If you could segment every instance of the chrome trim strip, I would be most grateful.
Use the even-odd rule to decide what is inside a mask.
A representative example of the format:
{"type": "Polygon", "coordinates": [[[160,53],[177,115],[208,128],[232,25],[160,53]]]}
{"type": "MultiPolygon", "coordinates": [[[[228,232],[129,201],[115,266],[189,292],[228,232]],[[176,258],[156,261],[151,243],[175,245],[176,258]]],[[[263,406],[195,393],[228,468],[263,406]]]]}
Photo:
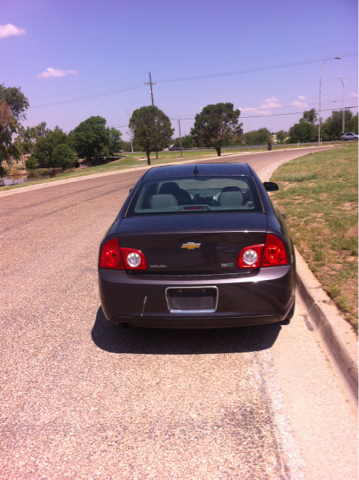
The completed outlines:
{"type": "Polygon", "coordinates": [[[168,309],[170,313],[212,313],[216,312],[218,306],[219,294],[219,290],[217,286],[210,285],[210,286],[205,285],[203,286],[191,286],[189,287],[185,286],[167,287],[165,290],[165,296],[168,309]],[[168,298],[167,291],[173,289],[179,290],[180,289],[204,289],[202,288],[209,289],[207,288],[212,288],[216,290],[216,300],[215,307],[214,309],[202,310],[178,310],[170,309],[168,298]]]}

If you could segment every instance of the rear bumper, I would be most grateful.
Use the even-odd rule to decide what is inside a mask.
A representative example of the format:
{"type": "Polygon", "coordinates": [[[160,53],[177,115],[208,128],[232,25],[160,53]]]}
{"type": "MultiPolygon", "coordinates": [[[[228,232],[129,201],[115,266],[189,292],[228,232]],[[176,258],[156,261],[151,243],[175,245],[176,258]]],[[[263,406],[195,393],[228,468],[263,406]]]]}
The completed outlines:
{"type": "Polygon", "coordinates": [[[99,269],[99,287],[102,306],[106,318],[113,324],[127,323],[134,326],[158,328],[213,328],[243,326],[272,323],[284,320],[293,304],[295,289],[295,267],[287,266],[261,269],[258,275],[250,277],[222,278],[216,278],[212,277],[207,280],[165,280],[149,279],[139,276],[128,275],[125,271],[119,271],[99,269]],[[165,293],[167,287],[197,287],[216,286],[218,290],[218,303],[215,313],[171,313],[167,305],[165,293]]]}
{"type": "Polygon", "coordinates": [[[139,317],[124,317],[116,316],[111,319],[111,323],[114,325],[126,324],[137,327],[156,328],[189,329],[227,328],[245,326],[259,325],[278,322],[279,318],[275,316],[257,316],[253,317],[249,316],[245,317],[230,317],[226,316],[222,317],[200,317],[194,315],[190,317],[182,316],[173,316],[163,317],[156,316],[139,317]]]}

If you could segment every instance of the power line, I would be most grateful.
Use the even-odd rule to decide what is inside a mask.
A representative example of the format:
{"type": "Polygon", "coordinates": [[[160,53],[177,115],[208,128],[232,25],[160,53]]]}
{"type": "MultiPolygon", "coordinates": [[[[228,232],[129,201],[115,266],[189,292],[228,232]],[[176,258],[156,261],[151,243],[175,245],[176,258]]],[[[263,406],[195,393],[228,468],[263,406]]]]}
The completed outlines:
{"type": "Polygon", "coordinates": [[[115,129],[120,128],[126,128],[124,127],[128,128],[128,124],[125,124],[121,125],[115,125],[110,128],[117,128],[115,129]]]}
{"type": "MultiPolygon", "coordinates": [[[[255,57],[245,57],[232,61],[211,63],[207,64],[195,65],[184,67],[162,69],[152,70],[155,72],[160,72],[182,70],[194,68],[198,68],[215,66],[228,64],[232,64],[248,60],[255,60],[263,58],[267,58],[275,56],[285,55],[310,50],[338,45],[345,43],[356,42],[358,41],[356,39],[353,39],[344,41],[321,45],[284,52],[281,52],[267,55],[263,55],[255,57]]],[[[100,87],[117,83],[146,74],[142,71],[141,73],[128,77],[123,78],[119,80],[114,81],[101,84],[90,87],[70,91],[43,97],[36,97],[32,100],[38,100],[60,96],[84,91],[100,87]]]]}
{"type": "Polygon", "coordinates": [[[255,57],[244,57],[240,59],[228,62],[221,62],[206,64],[187,66],[189,67],[183,67],[167,69],[163,69],[153,70],[153,72],[158,72],[171,71],[182,70],[191,68],[204,67],[213,66],[236,63],[247,60],[254,60],[258,59],[271,57],[275,56],[284,55],[301,52],[304,51],[309,50],[342,44],[345,43],[354,42],[358,43],[356,39],[352,39],[350,40],[323,45],[319,45],[315,47],[311,47],[295,50],[266,55],[263,55],[255,57]]]}
{"type": "MultiPolygon", "coordinates": [[[[251,118],[268,117],[279,116],[292,115],[301,114],[305,112],[303,111],[301,112],[293,112],[276,114],[264,115],[255,115],[251,116],[241,117],[239,118],[251,118]]],[[[321,112],[328,111],[341,110],[341,108],[331,108],[329,109],[320,110],[323,111],[321,112]]],[[[355,106],[347,106],[346,109],[355,108],[359,107],[357,106],[359,105],[355,106]]]]}
{"type": "MultiPolygon", "coordinates": [[[[178,119],[176,118],[185,119],[182,117],[192,117],[194,118],[196,114],[180,114],[183,116],[177,115],[173,115],[173,117],[171,118],[178,119]]],[[[288,108],[297,108],[300,106],[298,105],[286,105],[282,106],[278,106],[272,107],[269,109],[288,108]]],[[[306,108],[310,106],[317,105],[319,104],[319,102],[316,102],[312,103],[306,103],[302,106],[306,108]]],[[[323,103],[332,103],[341,102],[344,100],[340,99],[342,100],[333,100],[322,102],[323,103]]],[[[353,100],[350,98],[348,98],[344,101],[353,100]]],[[[263,115],[266,116],[270,116],[268,115],[263,115]]],[[[241,108],[238,109],[241,110],[241,108]]],[[[292,112],[295,113],[297,112],[292,112]]],[[[243,118],[245,117],[240,117],[243,118]]]]}
{"type": "Polygon", "coordinates": [[[34,100],[38,100],[66,95],[70,94],[84,91],[109,85],[117,83],[144,75],[147,72],[142,72],[142,73],[128,77],[123,78],[120,80],[118,80],[90,87],[74,90],[57,94],[47,96],[43,97],[36,97],[32,99],[34,100]]]}
{"type": "MultiPolygon", "coordinates": [[[[166,83],[182,81],[195,80],[220,77],[224,76],[237,75],[245,73],[249,73],[288,67],[301,65],[315,63],[328,58],[332,58],[332,56],[328,57],[323,57],[294,62],[287,63],[254,68],[227,72],[210,74],[175,78],[171,79],[157,80],[157,83],[166,83]]],[[[342,58],[357,55],[358,51],[341,54],[337,54],[342,58]]]]}
{"type": "Polygon", "coordinates": [[[102,97],[119,93],[137,88],[142,87],[143,83],[138,83],[140,84],[136,84],[125,87],[120,88],[105,92],[99,92],[99,93],[77,98],[55,102],[50,103],[31,106],[28,108],[41,108],[50,106],[54,106],[66,104],[80,101],[92,99],[102,97]]]}
{"type": "MultiPolygon", "coordinates": [[[[255,72],[275,69],[314,63],[327,58],[328,57],[322,57],[320,58],[310,59],[302,61],[294,62],[263,67],[259,67],[250,69],[219,73],[212,74],[178,78],[163,80],[158,80],[157,83],[164,83],[212,78],[233,75],[237,75],[245,73],[255,72]]],[[[137,88],[138,88],[144,84],[140,83],[107,91],[76,98],[31,106],[28,108],[42,108],[50,106],[55,106],[102,97],[137,88]]],[[[356,55],[358,52],[347,52],[349,53],[339,54],[342,58],[356,55]]],[[[150,77],[151,95],[153,96],[152,86],[154,84],[150,77]]]]}
{"type": "MultiPolygon", "coordinates": [[[[243,116],[239,117],[239,120],[243,119],[252,118],[265,118],[277,116],[295,115],[302,114],[305,112],[303,111],[299,112],[293,112],[276,114],[260,115],[256,115],[241,117],[243,116]]],[[[190,118],[169,117],[172,120],[193,120],[196,118],[194,117],[190,118]]],[[[341,110],[341,108],[331,108],[327,109],[321,110],[322,112],[327,111],[341,110]]],[[[345,109],[356,108],[358,107],[358,105],[356,106],[346,106],[345,109]]]]}

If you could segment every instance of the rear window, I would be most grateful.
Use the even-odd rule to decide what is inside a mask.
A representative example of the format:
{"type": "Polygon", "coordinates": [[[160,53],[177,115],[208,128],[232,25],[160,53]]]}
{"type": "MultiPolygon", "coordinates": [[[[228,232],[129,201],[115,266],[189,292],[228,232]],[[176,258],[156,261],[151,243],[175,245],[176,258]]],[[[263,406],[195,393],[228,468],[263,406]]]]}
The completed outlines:
{"type": "Polygon", "coordinates": [[[252,178],[244,176],[214,177],[201,177],[195,178],[176,178],[170,181],[168,179],[164,180],[142,181],[131,203],[127,213],[127,217],[136,216],[191,213],[222,212],[263,212],[258,193],[252,178]]]}

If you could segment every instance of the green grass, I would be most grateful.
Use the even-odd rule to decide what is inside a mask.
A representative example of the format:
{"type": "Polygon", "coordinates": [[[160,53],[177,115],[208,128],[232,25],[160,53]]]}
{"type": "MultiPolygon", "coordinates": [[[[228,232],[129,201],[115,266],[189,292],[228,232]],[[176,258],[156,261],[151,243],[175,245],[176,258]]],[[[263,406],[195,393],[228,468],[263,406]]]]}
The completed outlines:
{"type": "MultiPolygon", "coordinates": [[[[77,169],[73,171],[59,174],[54,177],[46,179],[41,179],[12,186],[2,187],[0,191],[27,187],[25,186],[33,185],[66,179],[102,173],[113,172],[125,169],[147,166],[146,154],[136,152],[116,161],[107,164],[81,169],[77,169]]],[[[168,163],[177,163],[182,161],[197,160],[202,160],[207,158],[216,156],[215,150],[208,150],[204,151],[187,151],[183,152],[183,157],[180,156],[180,152],[159,152],[157,160],[155,154],[151,154],[151,165],[156,166],[168,163]]],[[[222,155],[221,160],[225,161],[226,156],[243,152],[246,153],[250,152],[254,153],[267,151],[266,147],[250,148],[243,147],[243,150],[239,147],[235,149],[222,150],[222,155]]],[[[279,150],[293,148],[293,146],[280,145],[273,148],[279,150]]],[[[307,145],[302,144],[299,148],[305,148],[307,145]]],[[[44,173],[42,168],[42,172],[34,171],[38,173],[44,173]]]]}
{"type": "Polygon", "coordinates": [[[271,178],[279,184],[280,190],[273,195],[273,199],[286,216],[291,235],[295,244],[318,279],[354,328],[358,327],[358,146],[351,144],[338,149],[310,154],[291,161],[281,166],[271,178]]]}

